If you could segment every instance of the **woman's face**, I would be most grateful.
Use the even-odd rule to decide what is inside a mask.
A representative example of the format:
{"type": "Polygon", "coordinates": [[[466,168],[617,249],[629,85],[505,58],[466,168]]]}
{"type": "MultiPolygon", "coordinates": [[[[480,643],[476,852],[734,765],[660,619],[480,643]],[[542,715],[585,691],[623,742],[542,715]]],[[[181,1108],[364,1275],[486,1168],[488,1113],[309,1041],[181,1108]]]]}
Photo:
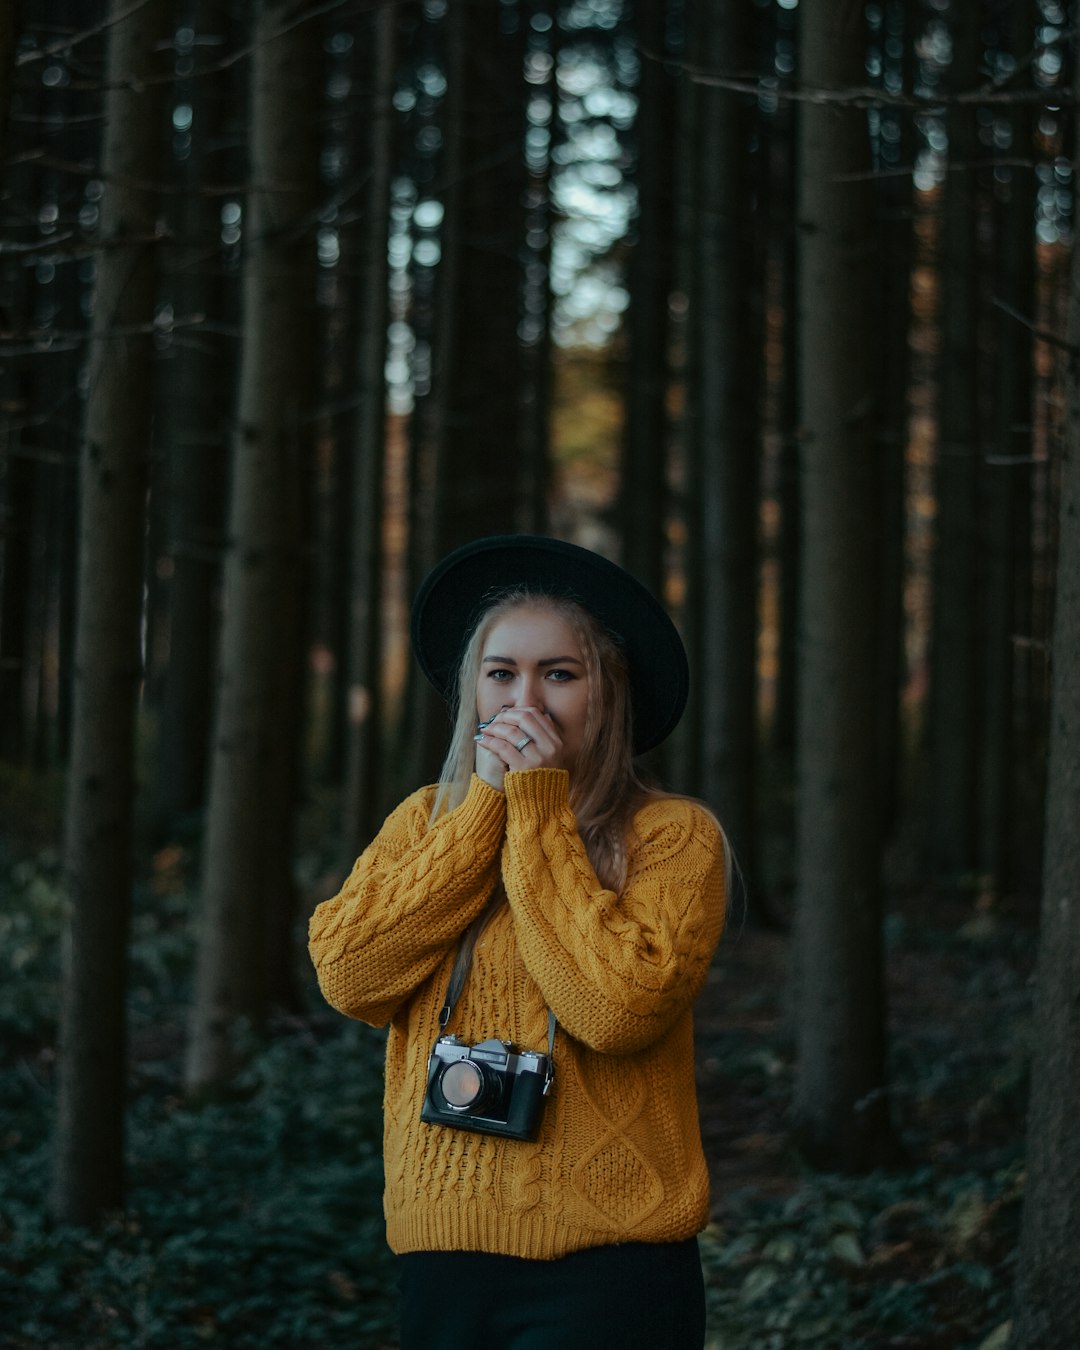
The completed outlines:
{"type": "Polygon", "coordinates": [[[589,693],[589,682],[581,648],[573,629],[559,614],[542,604],[526,603],[511,610],[493,625],[483,645],[476,697],[478,721],[486,721],[505,707],[528,708],[549,716],[563,745],[563,766],[572,768],[584,743],[589,693]]]}

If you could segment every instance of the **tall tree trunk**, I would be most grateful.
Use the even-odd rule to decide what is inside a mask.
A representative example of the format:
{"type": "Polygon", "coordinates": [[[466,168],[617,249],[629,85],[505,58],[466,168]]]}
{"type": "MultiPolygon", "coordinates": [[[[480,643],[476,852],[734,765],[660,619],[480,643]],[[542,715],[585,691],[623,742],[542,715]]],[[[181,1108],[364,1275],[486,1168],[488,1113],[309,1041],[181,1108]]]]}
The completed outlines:
{"type": "Polygon", "coordinates": [[[673,218],[672,140],[674,100],[671,77],[663,60],[667,47],[667,5],[665,0],[641,0],[635,13],[636,37],[642,55],[636,123],[638,205],[636,232],[628,273],[630,301],[625,323],[629,343],[624,400],[625,413],[619,504],[623,564],[658,596],[663,595],[665,539],[668,499],[666,474],[668,433],[667,404],[669,365],[669,302],[674,262],[672,254],[673,218]]]}
{"type": "Polygon", "coordinates": [[[203,914],[185,1078],[190,1092],[226,1083],[236,1065],[235,1034],[245,1024],[258,1027],[266,1011],[275,936],[287,929],[294,893],[290,870],[301,714],[301,598],[303,594],[306,440],[309,436],[314,315],[313,230],[317,159],[311,92],[319,66],[319,27],[312,17],[298,15],[293,0],[262,0],[256,7],[253,41],[250,191],[245,221],[243,300],[244,336],[234,457],[220,679],[213,750],[203,881],[203,914]]]}
{"type": "MultiPolygon", "coordinates": [[[[975,366],[978,354],[974,172],[971,167],[978,150],[974,108],[955,108],[949,122],[949,156],[955,170],[948,175],[944,197],[940,406],[936,477],[935,556],[931,688],[931,780],[930,844],[931,866],[938,874],[954,878],[969,871],[975,860],[979,707],[977,615],[979,449],[975,366]]],[[[980,29],[977,9],[954,6],[952,88],[973,89],[978,82],[980,29]]]]}
{"type": "Polygon", "coordinates": [[[20,3],[16,0],[9,0],[0,13],[0,155],[2,155],[11,103],[14,80],[16,43],[21,24],[20,3]]]}
{"type": "MultiPolygon", "coordinates": [[[[458,341],[457,295],[463,283],[465,214],[464,195],[468,156],[465,138],[467,81],[466,66],[468,36],[465,5],[450,6],[444,20],[445,60],[447,88],[443,119],[444,147],[442,169],[444,210],[440,259],[435,274],[432,381],[429,394],[419,405],[411,429],[411,479],[409,495],[409,591],[412,595],[447,544],[439,521],[446,512],[444,482],[450,472],[450,426],[453,404],[453,369],[449,354],[458,341]]],[[[441,702],[414,662],[410,660],[397,763],[399,768],[394,796],[400,796],[436,776],[445,745],[446,719],[441,702]]],[[[494,527],[476,533],[498,533],[494,527]]]]}
{"type": "Polygon", "coordinates": [[[374,16],[373,98],[370,125],[370,177],[366,203],[359,302],[361,317],[356,380],[359,395],[354,434],[350,542],[349,611],[346,672],[347,710],[342,832],[347,858],[355,857],[376,830],[381,802],[378,788],[382,726],[381,661],[382,506],[386,432],[385,370],[388,297],[387,237],[389,228],[393,133],[392,100],[396,74],[396,9],[388,5],[374,16]]]}
{"type": "MultiPolygon", "coordinates": [[[[875,324],[870,306],[875,249],[873,198],[865,181],[842,181],[869,168],[866,116],[856,110],[806,106],[800,110],[799,233],[800,392],[802,417],[803,538],[798,756],[797,1068],[794,1103],[797,1136],[813,1162],[850,1170],[878,1161],[886,1126],[877,747],[878,577],[875,324]]],[[[861,6],[810,7],[802,17],[803,80],[810,87],[837,88],[858,84],[864,75],[865,45],[861,6]]]]}
{"type": "MultiPolygon", "coordinates": [[[[18,762],[30,737],[22,715],[22,680],[30,639],[29,625],[30,611],[29,583],[32,569],[33,537],[31,523],[36,475],[40,468],[26,452],[34,434],[25,426],[34,403],[34,379],[31,372],[11,361],[0,363],[0,506],[0,758],[18,762]]],[[[11,333],[30,328],[29,272],[14,256],[0,258],[0,324],[11,333]]],[[[17,171],[8,170],[7,190],[14,197],[28,196],[29,186],[26,166],[17,171]]],[[[11,96],[10,81],[0,89],[5,113],[11,96]]],[[[11,78],[10,57],[8,69],[0,80],[11,78]]]]}
{"type": "Polygon", "coordinates": [[[101,231],[105,246],[97,260],[89,395],[82,460],[79,577],[73,727],[64,838],[64,875],[71,906],[63,947],[60,1072],[52,1202],[55,1215],[69,1222],[92,1223],[123,1202],[126,954],[130,910],[134,727],[140,676],[140,631],[145,504],[151,425],[153,339],[133,330],[152,324],[154,309],[154,243],[157,196],[150,186],[160,163],[160,85],[152,80],[168,29],[168,4],[154,0],[136,9],[115,0],[109,33],[101,231]]]}
{"type": "MultiPolygon", "coordinates": [[[[985,475],[986,561],[982,590],[985,642],[984,675],[985,693],[980,784],[979,870],[999,894],[1009,889],[1012,876],[1011,858],[1021,833],[1013,827],[1021,794],[1015,792],[1018,758],[1013,733],[1014,710],[1013,645],[1017,614],[1018,541],[1030,524],[1030,498],[1033,367],[1032,331],[1017,316],[1035,314],[1035,175],[1026,167],[1011,170],[1007,199],[1000,220],[997,294],[1012,312],[999,312],[997,319],[995,453],[985,475]]],[[[1011,47],[1019,63],[1033,47],[1036,21],[1033,4],[1021,3],[1012,8],[1011,47]]],[[[1013,110],[1014,144],[1022,158],[1034,153],[1031,107],[1021,106],[1013,110]]]]}
{"type": "MultiPolygon", "coordinates": [[[[801,556],[798,433],[798,305],[796,292],[797,246],[791,201],[795,193],[796,153],[795,105],[783,102],[768,120],[767,154],[769,163],[763,175],[763,214],[773,238],[769,246],[770,284],[765,301],[767,312],[781,315],[782,338],[779,368],[774,367],[775,387],[765,389],[773,411],[770,429],[778,442],[774,487],[779,516],[778,537],[775,547],[778,621],[775,684],[772,721],[768,742],[769,758],[777,762],[770,773],[787,781],[794,756],[798,671],[797,651],[800,560],[801,556]]],[[[771,18],[778,28],[777,40],[795,43],[796,12],[775,9],[771,18]]]]}
{"type": "Polygon", "coordinates": [[[1071,287],[1069,391],[1060,502],[1060,531],[1052,654],[1052,683],[1041,927],[1038,957],[1034,1055],[1027,1141],[1027,1185],[1024,1202],[1015,1316],[1011,1344],[1018,1350],[1067,1350],[1075,1344],[1080,1315],[1080,1153],[1080,1007],[1080,773],[1080,519],[1080,372],[1075,352],[1080,338],[1080,253],[1074,252],[1071,287]]]}
{"type": "MultiPolygon", "coordinates": [[[[913,179],[906,167],[915,161],[915,137],[911,116],[886,117],[878,143],[881,167],[886,175],[880,188],[883,214],[881,248],[883,283],[880,291],[883,335],[879,398],[881,411],[878,448],[882,469],[880,655],[879,670],[878,761],[881,780],[882,834],[886,838],[895,823],[899,807],[901,768],[901,691],[904,669],[904,556],[906,513],[906,467],[911,367],[911,292],[913,257],[913,179]]],[[[899,59],[882,50],[883,75],[891,68],[905,90],[913,88],[914,42],[909,4],[904,0],[895,0],[886,8],[885,23],[891,33],[902,35],[899,59]]]]}
{"type": "MultiPolygon", "coordinates": [[[[696,347],[694,388],[696,469],[689,488],[696,508],[690,520],[703,570],[699,579],[700,666],[696,683],[701,691],[701,794],[717,811],[747,877],[754,873],[756,745],[758,452],[756,404],[759,344],[754,338],[759,326],[750,303],[745,271],[752,249],[746,212],[747,117],[742,97],[706,86],[700,92],[698,140],[694,150],[697,168],[695,273],[691,290],[692,342],[696,347]]],[[[746,68],[750,46],[746,27],[754,15],[730,0],[717,0],[701,9],[692,30],[691,64],[708,72],[746,68]]]]}
{"type": "MultiPolygon", "coordinates": [[[[442,257],[438,267],[433,385],[415,490],[420,495],[410,543],[416,581],[441,554],[481,534],[517,531],[529,516],[526,481],[520,457],[523,363],[520,337],[522,277],[519,261],[524,241],[524,36],[521,14],[509,7],[450,5],[446,18],[445,192],[442,257]]],[[[436,770],[445,742],[443,710],[413,668],[407,724],[410,745],[402,760],[414,782],[436,770]]]]}
{"type": "Polygon", "coordinates": [[[23,715],[22,682],[31,638],[32,586],[34,545],[33,510],[36,477],[40,466],[17,454],[16,435],[6,423],[0,423],[0,758],[17,763],[23,756],[31,729],[23,715]]]}
{"type": "MultiPolygon", "coordinates": [[[[177,168],[183,188],[172,209],[176,244],[170,251],[169,295],[176,318],[188,322],[201,315],[206,324],[177,330],[162,364],[163,461],[157,480],[165,499],[161,508],[169,576],[164,592],[167,608],[168,656],[159,708],[156,765],[156,809],[163,828],[204,805],[211,730],[214,668],[226,490],[226,417],[232,377],[231,347],[214,329],[213,320],[221,318],[224,289],[221,262],[221,198],[209,189],[223,178],[221,151],[227,76],[201,77],[180,85],[183,97],[191,100],[190,151],[177,168]]],[[[217,0],[191,0],[186,16],[195,42],[179,59],[191,62],[195,53],[211,50],[221,22],[217,0]]]]}
{"type": "MultiPolygon", "coordinates": [[[[526,163],[528,174],[523,225],[525,248],[522,329],[523,380],[521,445],[522,457],[520,528],[527,533],[545,534],[549,526],[549,497],[551,480],[550,423],[552,389],[551,268],[553,219],[551,185],[552,161],[550,131],[555,119],[557,45],[560,28],[556,23],[550,31],[529,31],[526,70],[529,104],[546,108],[546,120],[530,120],[530,137],[542,128],[549,131],[549,139],[541,149],[531,138],[527,144],[526,163]]],[[[525,14],[547,18],[547,0],[529,0],[525,14]]]]}
{"type": "Polygon", "coordinates": [[[460,261],[454,289],[440,287],[440,306],[452,305],[453,339],[437,358],[446,386],[445,461],[439,480],[436,532],[439,554],[480,534],[516,531],[525,514],[520,454],[523,359],[519,334],[522,282],[520,259],[524,242],[524,196],[527,182],[524,158],[524,16],[508,6],[461,5],[464,89],[461,104],[461,146],[463,177],[457,195],[446,203],[461,214],[456,226],[460,261]]]}

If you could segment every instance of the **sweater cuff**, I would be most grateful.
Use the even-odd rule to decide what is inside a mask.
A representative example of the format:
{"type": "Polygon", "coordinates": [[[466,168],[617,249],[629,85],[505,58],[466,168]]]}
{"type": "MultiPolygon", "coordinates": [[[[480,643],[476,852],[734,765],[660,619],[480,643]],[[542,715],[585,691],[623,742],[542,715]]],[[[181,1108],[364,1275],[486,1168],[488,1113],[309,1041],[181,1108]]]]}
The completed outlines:
{"type": "Polygon", "coordinates": [[[473,774],[466,796],[450,814],[441,818],[445,820],[453,817],[456,827],[476,841],[489,840],[496,843],[505,829],[506,802],[503,794],[488,784],[477,775],[473,774]]]}
{"type": "Polygon", "coordinates": [[[512,816],[516,823],[533,820],[541,821],[569,808],[569,775],[566,769],[539,768],[506,772],[504,786],[508,816],[512,816]]]}

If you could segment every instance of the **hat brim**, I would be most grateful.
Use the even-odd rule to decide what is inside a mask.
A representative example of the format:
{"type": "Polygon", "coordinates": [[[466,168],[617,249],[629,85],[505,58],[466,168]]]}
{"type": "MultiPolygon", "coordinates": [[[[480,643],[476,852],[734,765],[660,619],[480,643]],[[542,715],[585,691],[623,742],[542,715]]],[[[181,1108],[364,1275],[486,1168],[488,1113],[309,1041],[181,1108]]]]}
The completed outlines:
{"type": "Polygon", "coordinates": [[[632,697],[634,753],[642,753],[660,744],[675,727],[685,708],[689,687],[688,661],[679,633],[661,603],[627,571],[598,554],[565,541],[530,534],[483,537],[456,550],[439,562],[420,586],[412,610],[411,633],[414,652],[425,675],[448,702],[453,700],[458,670],[465,646],[483,613],[505,593],[521,588],[578,602],[604,625],[620,644],[627,660],[632,697]]]}

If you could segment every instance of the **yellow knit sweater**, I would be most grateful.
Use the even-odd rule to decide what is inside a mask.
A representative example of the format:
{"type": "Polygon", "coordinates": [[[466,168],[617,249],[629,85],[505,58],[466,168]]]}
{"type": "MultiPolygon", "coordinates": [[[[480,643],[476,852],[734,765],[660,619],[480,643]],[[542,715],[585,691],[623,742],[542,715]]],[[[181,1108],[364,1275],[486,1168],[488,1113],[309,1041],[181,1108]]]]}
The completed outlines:
{"type": "Polygon", "coordinates": [[[724,921],[724,844],[709,813],[685,799],[657,799],[636,816],[628,882],[621,896],[601,887],[586,855],[568,799],[568,775],[561,769],[508,772],[502,794],[475,777],[463,803],[429,827],[434,788],[422,789],[399,806],[358,861],[339,895],[317,907],[310,924],[310,949],[323,993],[332,1007],[374,1025],[390,1024],[386,1055],[384,1140],[387,1237],[393,1251],[475,1250],[548,1260],[581,1248],[615,1242],[680,1240],[696,1233],[707,1220],[708,1180],[697,1118],[691,1006],[705,978],[724,921]],[[500,869],[509,902],[483,930],[449,1028],[472,1044],[495,1036],[529,1050],[547,1050],[547,1008],[557,1017],[554,1083],[535,1143],[530,1143],[420,1122],[429,1058],[458,940],[493,892],[500,869]]]}

